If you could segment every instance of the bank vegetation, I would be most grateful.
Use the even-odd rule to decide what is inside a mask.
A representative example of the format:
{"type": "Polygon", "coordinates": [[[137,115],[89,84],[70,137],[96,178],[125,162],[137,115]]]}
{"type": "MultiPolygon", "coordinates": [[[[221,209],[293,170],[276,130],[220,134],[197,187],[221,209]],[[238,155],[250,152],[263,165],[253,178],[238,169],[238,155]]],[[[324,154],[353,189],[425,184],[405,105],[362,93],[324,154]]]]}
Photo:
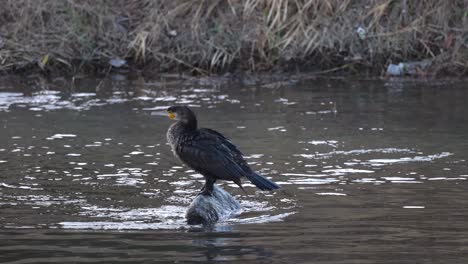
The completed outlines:
{"type": "Polygon", "coordinates": [[[131,0],[3,0],[0,12],[0,73],[33,71],[71,73],[90,71],[107,71],[117,68],[160,72],[187,71],[204,74],[230,72],[288,71],[307,70],[322,72],[337,72],[385,74],[390,63],[429,61],[414,73],[423,75],[432,74],[466,75],[468,68],[468,2],[464,0],[364,0],[360,1],[344,0],[243,0],[131,0]]]}

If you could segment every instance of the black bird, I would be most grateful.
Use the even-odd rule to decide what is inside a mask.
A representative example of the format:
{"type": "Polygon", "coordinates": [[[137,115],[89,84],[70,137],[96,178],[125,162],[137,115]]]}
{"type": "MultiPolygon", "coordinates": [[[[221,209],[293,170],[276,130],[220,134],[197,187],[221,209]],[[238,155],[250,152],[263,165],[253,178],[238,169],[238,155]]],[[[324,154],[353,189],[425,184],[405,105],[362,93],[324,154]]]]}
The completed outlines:
{"type": "Polygon", "coordinates": [[[178,121],[171,125],[167,132],[167,138],[168,142],[171,146],[173,153],[184,163],[205,177],[205,184],[200,193],[204,195],[211,195],[213,190],[214,183],[219,179],[232,181],[242,188],[241,182],[241,178],[245,176],[248,179],[257,187],[262,190],[271,190],[280,188],[277,184],[252,171],[236,146],[220,133],[214,130],[206,128],[197,128],[197,117],[192,110],[185,106],[172,106],[167,109],[168,117],[178,121]]]}

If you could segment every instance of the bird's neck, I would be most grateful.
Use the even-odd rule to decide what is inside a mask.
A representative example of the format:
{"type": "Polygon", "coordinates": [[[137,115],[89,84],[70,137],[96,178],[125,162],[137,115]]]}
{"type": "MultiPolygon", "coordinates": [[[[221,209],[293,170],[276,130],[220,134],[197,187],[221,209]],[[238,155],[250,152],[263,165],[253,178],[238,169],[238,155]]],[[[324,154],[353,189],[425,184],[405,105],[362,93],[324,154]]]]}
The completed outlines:
{"type": "Polygon", "coordinates": [[[181,120],[177,122],[179,127],[185,130],[186,131],[193,131],[197,130],[197,121],[196,117],[192,116],[185,120],[181,120]]]}

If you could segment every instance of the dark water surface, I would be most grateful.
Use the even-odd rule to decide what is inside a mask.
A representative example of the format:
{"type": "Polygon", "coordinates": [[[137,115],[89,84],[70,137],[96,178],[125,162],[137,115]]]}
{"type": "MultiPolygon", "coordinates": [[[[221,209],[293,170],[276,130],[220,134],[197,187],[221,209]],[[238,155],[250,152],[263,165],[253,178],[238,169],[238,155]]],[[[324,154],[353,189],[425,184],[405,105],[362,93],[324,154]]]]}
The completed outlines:
{"type": "Polygon", "coordinates": [[[81,79],[71,85],[59,80],[46,84],[9,78],[0,81],[0,262],[5,263],[209,263],[222,262],[245,263],[468,263],[468,90],[464,82],[451,81],[351,80],[289,80],[276,82],[259,79],[238,80],[201,78],[195,79],[166,76],[157,80],[126,80],[121,78],[100,83],[92,79],[81,79]],[[185,224],[184,215],[186,208],[202,186],[202,178],[173,158],[165,138],[166,129],[172,122],[165,117],[151,114],[173,104],[189,104],[197,111],[201,126],[215,128],[230,138],[246,154],[251,167],[281,184],[282,190],[273,193],[261,192],[246,182],[247,195],[230,183],[221,183],[222,187],[234,194],[244,207],[241,213],[210,228],[190,227],[185,224]]]}

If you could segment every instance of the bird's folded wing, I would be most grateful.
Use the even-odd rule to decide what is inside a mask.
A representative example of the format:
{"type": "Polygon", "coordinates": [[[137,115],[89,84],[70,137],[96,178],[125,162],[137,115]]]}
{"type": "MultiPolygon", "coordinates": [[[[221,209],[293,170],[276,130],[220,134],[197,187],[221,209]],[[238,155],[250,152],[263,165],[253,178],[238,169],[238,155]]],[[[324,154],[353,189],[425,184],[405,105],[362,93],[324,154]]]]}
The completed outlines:
{"type": "Polygon", "coordinates": [[[192,140],[186,141],[178,146],[177,151],[180,158],[191,167],[200,172],[208,173],[217,178],[229,180],[242,177],[246,174],[241,165],[236,162],[236,153],[229,148],[221,138],[209,135],[200,134],[192,140]]]}

